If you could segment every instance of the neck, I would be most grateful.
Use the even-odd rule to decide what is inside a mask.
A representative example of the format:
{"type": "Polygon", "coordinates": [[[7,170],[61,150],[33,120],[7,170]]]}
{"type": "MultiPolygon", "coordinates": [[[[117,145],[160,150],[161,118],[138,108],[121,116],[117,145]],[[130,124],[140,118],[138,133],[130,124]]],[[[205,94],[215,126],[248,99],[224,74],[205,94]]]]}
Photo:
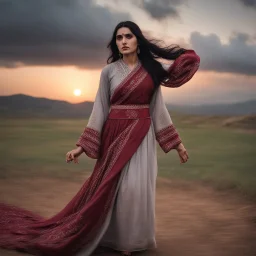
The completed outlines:
{"type": "Polygon", "coordinates": [[[127,65],[131,66],[135,65],[138,61],[138,58],[137,53],[133,53],[129,54],[123,55],[123,60],[127,65]]]}

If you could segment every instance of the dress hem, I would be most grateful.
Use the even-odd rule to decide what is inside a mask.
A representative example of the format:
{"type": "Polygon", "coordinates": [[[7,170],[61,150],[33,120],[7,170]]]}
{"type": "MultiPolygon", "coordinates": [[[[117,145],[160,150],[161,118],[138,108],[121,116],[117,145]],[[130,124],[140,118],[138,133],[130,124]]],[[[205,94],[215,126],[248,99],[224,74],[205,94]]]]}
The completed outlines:
{"type": "Polygon", "coordinates": [[[112,249],[116,251],[122,252],[124,251],[128,251],[132,253],[132,252],[136,252],[143,251],[152,250],[157,248],[157,245],[153,245],[146,248],[136,249],[131,249],[133,250],[127,249],[120,249],[110,245],[104,244],[100,244],[101,247],[104,247],[112,249]]]}

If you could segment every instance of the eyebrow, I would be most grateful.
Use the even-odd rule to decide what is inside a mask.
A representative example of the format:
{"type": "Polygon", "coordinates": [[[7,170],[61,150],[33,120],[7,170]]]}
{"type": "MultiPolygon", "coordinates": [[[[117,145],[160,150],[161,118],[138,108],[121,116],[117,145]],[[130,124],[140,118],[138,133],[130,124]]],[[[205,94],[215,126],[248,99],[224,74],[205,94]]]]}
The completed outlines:
{"type": "MultiPolygon", "coordinates": [[[[132,33],[131,33],[124,34],[125,36],[130,35],[132,35],[132,33]]],[[[118,34],[115,36],[122,36],[123,34],[118,34]]]]}

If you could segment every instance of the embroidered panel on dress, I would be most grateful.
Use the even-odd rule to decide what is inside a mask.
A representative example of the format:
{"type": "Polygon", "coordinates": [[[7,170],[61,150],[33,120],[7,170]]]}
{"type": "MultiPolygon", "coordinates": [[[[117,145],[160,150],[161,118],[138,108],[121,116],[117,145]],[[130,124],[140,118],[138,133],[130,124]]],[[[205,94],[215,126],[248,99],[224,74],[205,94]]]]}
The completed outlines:
{"type": "Polygon", "coordinates": [[[169,68],[168,70],[169,74],[169,77],[166,82],[163,86],[170,87],[174,87],[172,88],[178,87],[188,82],[194,75],[198,69],[200,65],[200,57],[192,50],[187,50],[184,54],[180,55],[169,68]]]}
{"type": "MultiPolygon", "coordinates": [[[[120,91],[132,76],[136,74],[141,67],[141,63],[139,61],[136,67],[131,71],[129,69],[123,62],[124,61],[118,60],[120,61],[115,62],[116,68],[118,73],[121,74],[122,78],[123,78],[119,85],[117,85],[112,96],[110,100],[112,100],[120,91]]],[[[133,78],[132,82],[134,80],[133,78]]],[[[119,103],[114,103],[117,104],[119,103]]]]}
{"type": "Polygon", "coordinates": [[[86,127],[84,131],[81,135],[76,144],[77,146],[81,146],[86,154],[88,156],[92,158],[97,159],[99,154],[100,140],[100,133],[97,131],[89,127],[86,127]]]}
{"type": "Polygon", "coordinates": [[[156,138],[159,144],[165,153],[169,152],[171,149],[175,148],[178,144],[182,142],[177,130],[176,129],[173,124],[168,126],[156,133],[156,138]]]}
{"type": "Polygon", "coordinates": [[[133,71],[126,77],[128,78],[124,80],[116,90],[111,99],[112,104],[120,104],[126,100],[130,95],[141,83],[146,77],[148,73],[143,69],[141,65],[139,65],[139,69],[136,68],[134,72],[133,71]],[[120,94],[119,98],[114,103],[113,100],[118,93],[120,94]],[[131,78],[131,80],[129,82],[128,79],[131,78]],[[132,77],[131,77],[131,73],[134,76],[132,77]]]}
{"type": "Polygon", "coordinates": [[[149,104],[145,104],[143,105],[113,105],[112,104],[111,109],[136,109],[149,108],[149,104]]]}

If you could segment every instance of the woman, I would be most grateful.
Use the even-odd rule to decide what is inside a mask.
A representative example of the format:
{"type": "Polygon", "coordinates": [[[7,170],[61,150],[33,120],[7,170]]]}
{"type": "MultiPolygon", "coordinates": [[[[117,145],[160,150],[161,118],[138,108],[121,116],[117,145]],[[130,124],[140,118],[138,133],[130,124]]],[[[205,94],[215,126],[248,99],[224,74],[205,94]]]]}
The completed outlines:
{"type": "Polygon", "coordinates": [[[116,250],[121,251],[122,255],[131,255],[132,251],[145,250],[156,247],[154,225],[154,215],[155,185],[157,173],[156,146],[156,139],[165,153],[173,149],[177,150],[181,163],[185,163],[188,159],[187,152],[164,104],[160,85],[168,87],[178,87],[190,80],[198,69],[200,59],[193,50],[187,50],[177,47],[162,48],[144,37],[139,27],[134,22],[126,21],[118,24],[114,31],[112,39],[108,46],[111,52],[108,63],[101,72],[100,83],[89,122],[77,143],[77,147],[66,154],[66,162],[78,162],[78,157],[84,152],[87,156],[97,159],[93,172],[76,195],[64,209],[50,219],[45,219],[28,211],[3,204],[0,207],[0,247],[21,250],[37,255],[71,255],[82,256],[91,255],[95,248],[100,245],[110,247],[116,250]],[[173,64],[162,64],[156,60],[158,58],[173,60],[173,64]]]}

